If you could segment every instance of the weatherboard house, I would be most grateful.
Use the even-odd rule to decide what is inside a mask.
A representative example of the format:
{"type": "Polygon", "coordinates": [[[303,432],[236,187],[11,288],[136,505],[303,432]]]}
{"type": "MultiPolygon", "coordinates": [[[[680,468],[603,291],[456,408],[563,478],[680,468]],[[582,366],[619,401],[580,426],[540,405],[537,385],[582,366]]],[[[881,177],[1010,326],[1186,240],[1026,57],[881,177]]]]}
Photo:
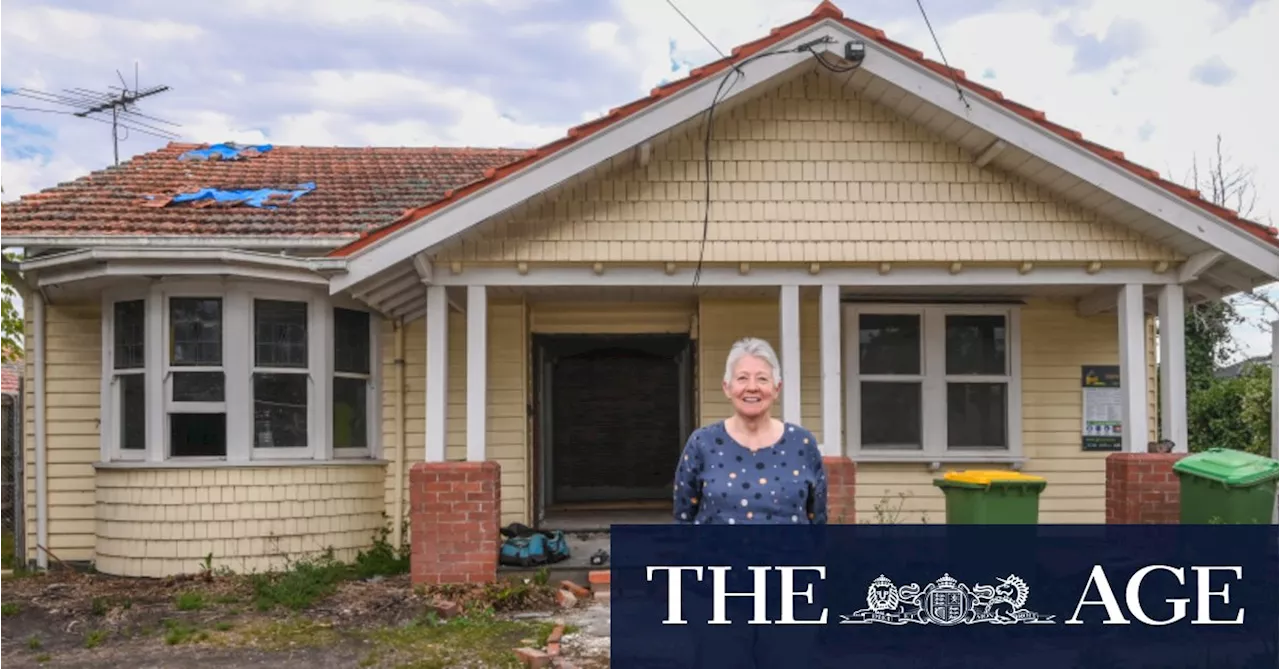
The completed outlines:
{"type": "Polygon", "coordinates": [[[688,432],[729,412],[720,388],[726,352],[740,336],[764,336],[779,349],[783,367],[782,418],[802,423],[818,436],[832,483],[832,522],[873,521],[880,500],[903,498],[902,521],[942,521],[943,498],[930,480],[952,468],[1015,468],[1047,477],[1042,522],[1113,522],[1140,519],[1132,472],[1148,458],[1147,443],[1159,436],[1186,445],[1183,337],[1176,326],[1158,338],[1163,372],[1157,383],[1155,318],[1180,323],[1184,308],[1277,280],[1277,231],[1248,221],[937,62],[822,3],[811,13],[536,149],[236,147],[176,144],[3,206],[4,245],[21,248],[27,324],[25,554],[30,562],[91,561],[104,573],[151,576],[196,571],[205,560],[237,570],[265,569],[328,546],[349,558],[391,520],[395,539],[406,525],[416,581],[485,580],[494,576],[499,526],[514,522],[555,527],[590,510],[602,521],[642,508],[669,513],[673,467],[688,432]],[[1082,368],[1110,369],[1121,428],[1104,440],[1086,435],[1082,368]]]}

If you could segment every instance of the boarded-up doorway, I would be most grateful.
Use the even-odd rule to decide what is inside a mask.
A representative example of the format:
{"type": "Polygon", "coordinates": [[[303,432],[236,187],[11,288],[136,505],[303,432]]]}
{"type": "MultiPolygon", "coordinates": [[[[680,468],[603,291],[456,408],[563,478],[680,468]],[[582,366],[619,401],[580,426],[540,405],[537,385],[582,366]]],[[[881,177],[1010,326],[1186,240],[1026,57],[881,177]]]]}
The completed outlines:
{"type": "Polygon", "coordinates": [[[693,341],[688,335],[656,334],[594,335],[534,335],[535,369],[540,516],[548,509],[590,506],[616,508],[670,500],[674,468],[693,423],[693,341]]]}

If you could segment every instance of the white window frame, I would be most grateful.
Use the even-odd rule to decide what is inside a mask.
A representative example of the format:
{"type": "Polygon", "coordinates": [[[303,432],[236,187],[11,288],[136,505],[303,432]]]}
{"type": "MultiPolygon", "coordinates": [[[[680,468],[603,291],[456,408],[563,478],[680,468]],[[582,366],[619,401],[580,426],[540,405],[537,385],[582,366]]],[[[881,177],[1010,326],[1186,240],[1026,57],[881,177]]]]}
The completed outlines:
{"type": "Polygon", "coordinates": [[[244,334],[246,378],[249,411],[244,432],[253,460],[277,460],[316,459],[321,444],[327,440],[328,426],[323,419],[329,414],[324,411],[324,392],[321,388],[327,337],[326,317],[322,299],[313,291],[274,286],[246,291],[244,308],[248,325],[244,334]],[[255,400],[253,378],[256,373],[278,373],[304,376],[307,381],[307,445],[300,447],[257,447],[253,409],[255,400]],[[302,303],[306,305],[307,323],[307,366],[303,368],[258,367],[256,363],[256,304],[258,300],[302,303]]]}
{"type": "Polygon", "coordinates": [[[914,304],[862,302],[845,304],[843,311],[843,356],[845,363],[845,426],[848,451],[853,458],[864,461],[905,462],[1019,462],[1024,458],[1022,421],[1021,307],[1017,304],[965,304],[931,303],[914,304]],[[916,381],[921,383],[922,400],[921,449],[897,449],[881,447],[863,447],[861,440],[861,384],[865,381],[916,381]],[[983,448],[953,448],[948,446],[946,402],[948,382],[1001,382],[1007,384],[1007,411],[1006,415],[1007,447],[983,448]],[[859,316],[865,314],[910,314],[919,316],[921,325],[920,375],[861,375],[859,367],[859,316]],[[952,315],[1001,315],[1007,320],[1006,375],[946,375],[946,317],[952,315]]]}
{"type": "Polygon", "coordinates": [[[162,459],[189,462],[231,460],[237,421],[244,419],[235,402],[228,402],[227,398],[244,396],[237,393],[233,378],[244,351],[238,351],[230,335],[241,327],[234,315],[238,311],[232,291],[222,282],[183,282],[163,286],[157,291],[160,315],[160,375],[159,388],[161,392],[161,433],[157,435],[162,445],[162,459]],[[171,300],[184,298],[200,298],[219,299],[221,303],[221,329],[220,340],[222,345],[221,366],[176,366],[172,364],[171,300]],[[226,442],[223,456],[177,456],[173,454],[170,436],[171,415],[177,413],[204,414],[224,414],[226,442]],[[220,402],[181,402],[172,400],[174,374],[185,372],[221,372],[224,376],[224,400],[220,402]]]}
{"type": "MultiPolygon", "coordinates": [[[[148,415],[155,398],[151,396],[151,377],[148,355],[151,348],[152,330],[150,326],[152,301],[146,290],[118,290],[104,292],[102,299],[102,361],[100,426],[101,440],[101,456],[103,460],[129,461],[143,461],[148,459],[148,448],[138,449],[124,449],[121,441],[118,421],[122,408],[123,394],[118,378],[125,375],[142,375],[144,379],[144,400],[148,415]],[[144,311],[144,367],[121,370],[115,369],[115,348],[114,344],[115,320],[115,303],[141,300],[144,311]]],[[[152,440],[150,415],[144,418],[147,444],[152,440]]]]}
{"type": "Polygon", "coordinates": [[[289,284],[231,279],[163,280],[142,286],[104,291],[102,298],[102,362],[100,432],[100,449],[102,462],[139,463],[175,462],[197,466],[232,464],[342,460],[356,461],[376,459],[381,454],[381,315],[365,305],[341,296],[330,297],[322,286],[314,289],[289,284]],[[367,448],[332,448],[334,353],[333,309],[339,307],[369,314],[370,368],[369,375],[343,374],[367,379],[366,405],[367,448]],[[256,448],[253,433],[253,373],[278,371],[308,376],[308,444],[302,448],[256,448]],[[254,306],[257,299],[306,302],[308,317],[308,365],[306,369],[257,368],[254,364],[254,306]],[[184,297],[220,298],[222,302],[222,367],[174,367],[170,361],[170,299],[184,297]],[[170,412],[226,413],[226,456],[172,456],[169,429],[170,412]],[[145,367],[134,370],[114,370],[114,303],[141,299],[145,303],[145,367]],[[117,427],[121,401],[119,374],[146,374],[146,449],[127,451],[122,449],[117,427]],[[225,376],[224,401],[203,403],[171,401],[174,371],[222,371],[225,376]]]}
{"type": "Polygon", "coordinates": [[[345,459],[378,457],[381,451],[382,402],[380,392],[381,386],[381,349],[380,345],[381,323],[377,313],[352,300],[335,297],[324,305],[326,316],[330,324],[324,358],[325,388],[327,393],[326,404],[329,408],[326,418],[328,427],[332,427],[334,377],[366,379],[366,427],[368,431],[365,442],[368,446],[356,448],[336,448],[332,446],[332,436],[329,441],[331,459],[345,459]],[[338,308],[367,313],[369,317],[369,344],[370,366],[368,375],[336,371],[334,363],[336,352],[336,321],[333,311],[338,308]]]}

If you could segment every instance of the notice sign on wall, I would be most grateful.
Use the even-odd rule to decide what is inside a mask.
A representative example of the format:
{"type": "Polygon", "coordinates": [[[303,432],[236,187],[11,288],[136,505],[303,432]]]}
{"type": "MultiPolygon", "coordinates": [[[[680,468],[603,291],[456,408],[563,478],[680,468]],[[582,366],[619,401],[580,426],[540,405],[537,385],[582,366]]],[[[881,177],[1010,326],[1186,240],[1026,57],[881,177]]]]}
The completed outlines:
{"type": "Polygon", "coordinates": [[[1087,365],[1082,367],[1082,380],[1083,398],[1082,445],[1084,451],[1119,451],[1122,447],[1123,416],[1122,411],[1122,394],[1119,365],[1087,365]]]}

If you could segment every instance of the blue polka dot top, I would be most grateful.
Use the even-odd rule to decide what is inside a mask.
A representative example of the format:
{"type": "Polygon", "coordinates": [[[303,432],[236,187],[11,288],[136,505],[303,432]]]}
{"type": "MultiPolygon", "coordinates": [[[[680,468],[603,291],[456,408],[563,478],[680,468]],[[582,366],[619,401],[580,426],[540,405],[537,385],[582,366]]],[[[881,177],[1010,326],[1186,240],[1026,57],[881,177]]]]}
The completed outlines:
{"type": "Polygon", "coordinates": [[[798,523],[827,524],[827,479],[817,441],[809,430],[786,422],[781,438],[774,445],[754,451],[740,444],[729,435],[723,420],[698,429],[689,437],[677,466],[673,495],[675,521],[684,524],[787,524],[798,523]]]}

